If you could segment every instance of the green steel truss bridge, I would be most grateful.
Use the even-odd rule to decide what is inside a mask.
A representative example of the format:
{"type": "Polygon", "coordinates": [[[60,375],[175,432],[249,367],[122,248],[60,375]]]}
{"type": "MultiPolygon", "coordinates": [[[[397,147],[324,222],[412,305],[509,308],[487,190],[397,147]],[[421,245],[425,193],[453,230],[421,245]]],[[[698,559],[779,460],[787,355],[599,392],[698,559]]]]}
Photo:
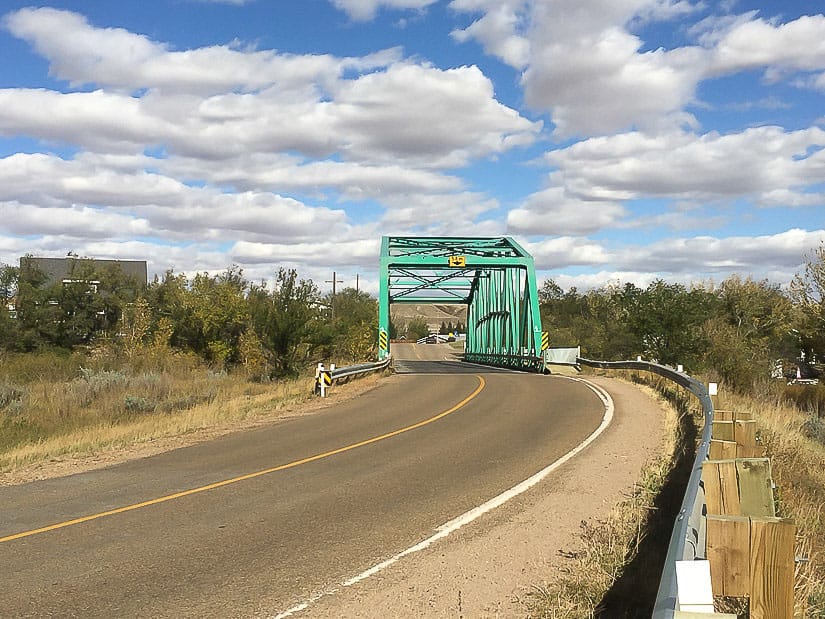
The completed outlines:
{"type": "Polygon", "coordinates": [[[547,335],[542,333],[533,258],[510,237],[471,238],[463,237],[447,237],[437,238],[386,236],[382,238],[380,264],[379,323],[379,360],[390,355],[389,329],[390,323],[390,304],[462,304],[467,306],[467,334],[465,358],[469,361],[490,365],[537,371],[544,369],[541,354],[547,343],[547,335]]]}

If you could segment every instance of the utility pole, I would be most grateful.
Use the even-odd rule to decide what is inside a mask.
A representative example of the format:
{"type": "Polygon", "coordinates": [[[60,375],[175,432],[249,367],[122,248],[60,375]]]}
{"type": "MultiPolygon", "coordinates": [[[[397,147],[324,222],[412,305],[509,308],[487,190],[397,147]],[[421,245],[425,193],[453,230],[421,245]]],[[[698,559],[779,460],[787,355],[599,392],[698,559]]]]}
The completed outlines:
{"type": "Polygon", "coordinates": [[[360,274],[356,274],[356,292],[359,293],[360,291],[360,274]]]}
{"type": "Polygon", "coordinates": [[[332,283],[331,312],[331,318],[334,322],[335,314],[335,308],[336,286],[337,283],[343,283],[343,280],[337,280],[337,275],[334,270],[332,280],[325,280],[325,283],[332,283]]]}

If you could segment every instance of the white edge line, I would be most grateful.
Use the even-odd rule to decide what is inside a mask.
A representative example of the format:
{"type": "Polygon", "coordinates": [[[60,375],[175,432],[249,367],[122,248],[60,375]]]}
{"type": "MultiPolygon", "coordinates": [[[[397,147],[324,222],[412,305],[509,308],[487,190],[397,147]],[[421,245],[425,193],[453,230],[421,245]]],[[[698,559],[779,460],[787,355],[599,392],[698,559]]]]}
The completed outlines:
{"type": "Polygon", "coordinates": [[[551,473],[568,462],[591,444],[611,424],[614,414],[614,403],[607,391],[587,380],[578,377],[556,376],[565,379],[584,383],[589,388],[601,399],[605,406],[605,413],[598,428],[573,449],[537,473],[493,498],[438,527],[435,534],[353,577],[342,582],[338,585],[315,594],[299,604],[276,615],[273,619],[284,619],[305,610],[323,597],[337,593],[341,587],[348,587],[358,583],[378,573],[407,556],[425,549],[434,543],[528,490],[540,482],[551,473]]]}

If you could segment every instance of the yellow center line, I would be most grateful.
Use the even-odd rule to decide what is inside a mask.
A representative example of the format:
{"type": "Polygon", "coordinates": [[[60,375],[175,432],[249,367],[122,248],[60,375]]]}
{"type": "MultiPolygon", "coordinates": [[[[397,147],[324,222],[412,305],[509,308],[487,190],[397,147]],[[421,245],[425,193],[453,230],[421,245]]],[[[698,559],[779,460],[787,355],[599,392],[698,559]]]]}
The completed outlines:
{"type": "Polygon", "coordinates": [[[232,484],[295,467],[326,458],[384,440],[425,426],[445,417],[459,410],[476,397],[484,388],[486,383],[482,376],[476,376],[479,382],[478,386],[473,392],[451,408],[437,415],[412,425],[405,427],[346,446],[281,465],[168,495],[153,499],[81,517],[35,529],[21,532],[0,538],[0,543],[3,543],[52,531],[127,512],[215,489],[232,484]]]}

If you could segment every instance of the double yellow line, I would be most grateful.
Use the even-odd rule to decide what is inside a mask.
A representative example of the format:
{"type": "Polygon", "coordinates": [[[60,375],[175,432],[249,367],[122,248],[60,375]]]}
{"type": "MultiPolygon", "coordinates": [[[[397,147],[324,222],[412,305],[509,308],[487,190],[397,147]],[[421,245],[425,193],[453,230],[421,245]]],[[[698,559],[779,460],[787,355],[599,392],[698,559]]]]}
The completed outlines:
{"type": "Polygon", "coordinates": [[[426,426],[459,410],[472,400],[484,389],[486,383],[482,376],[476,376],[480,384],[473,392],[451,408],[415,424],[408,426],[346,446],[281,465],[202,486],[137,503],[101,512],[6,536],[0,538],[0,544],[64,528],[107,517],[132,511],[219,488],[323,459],[387,439],[426,426]]]}

